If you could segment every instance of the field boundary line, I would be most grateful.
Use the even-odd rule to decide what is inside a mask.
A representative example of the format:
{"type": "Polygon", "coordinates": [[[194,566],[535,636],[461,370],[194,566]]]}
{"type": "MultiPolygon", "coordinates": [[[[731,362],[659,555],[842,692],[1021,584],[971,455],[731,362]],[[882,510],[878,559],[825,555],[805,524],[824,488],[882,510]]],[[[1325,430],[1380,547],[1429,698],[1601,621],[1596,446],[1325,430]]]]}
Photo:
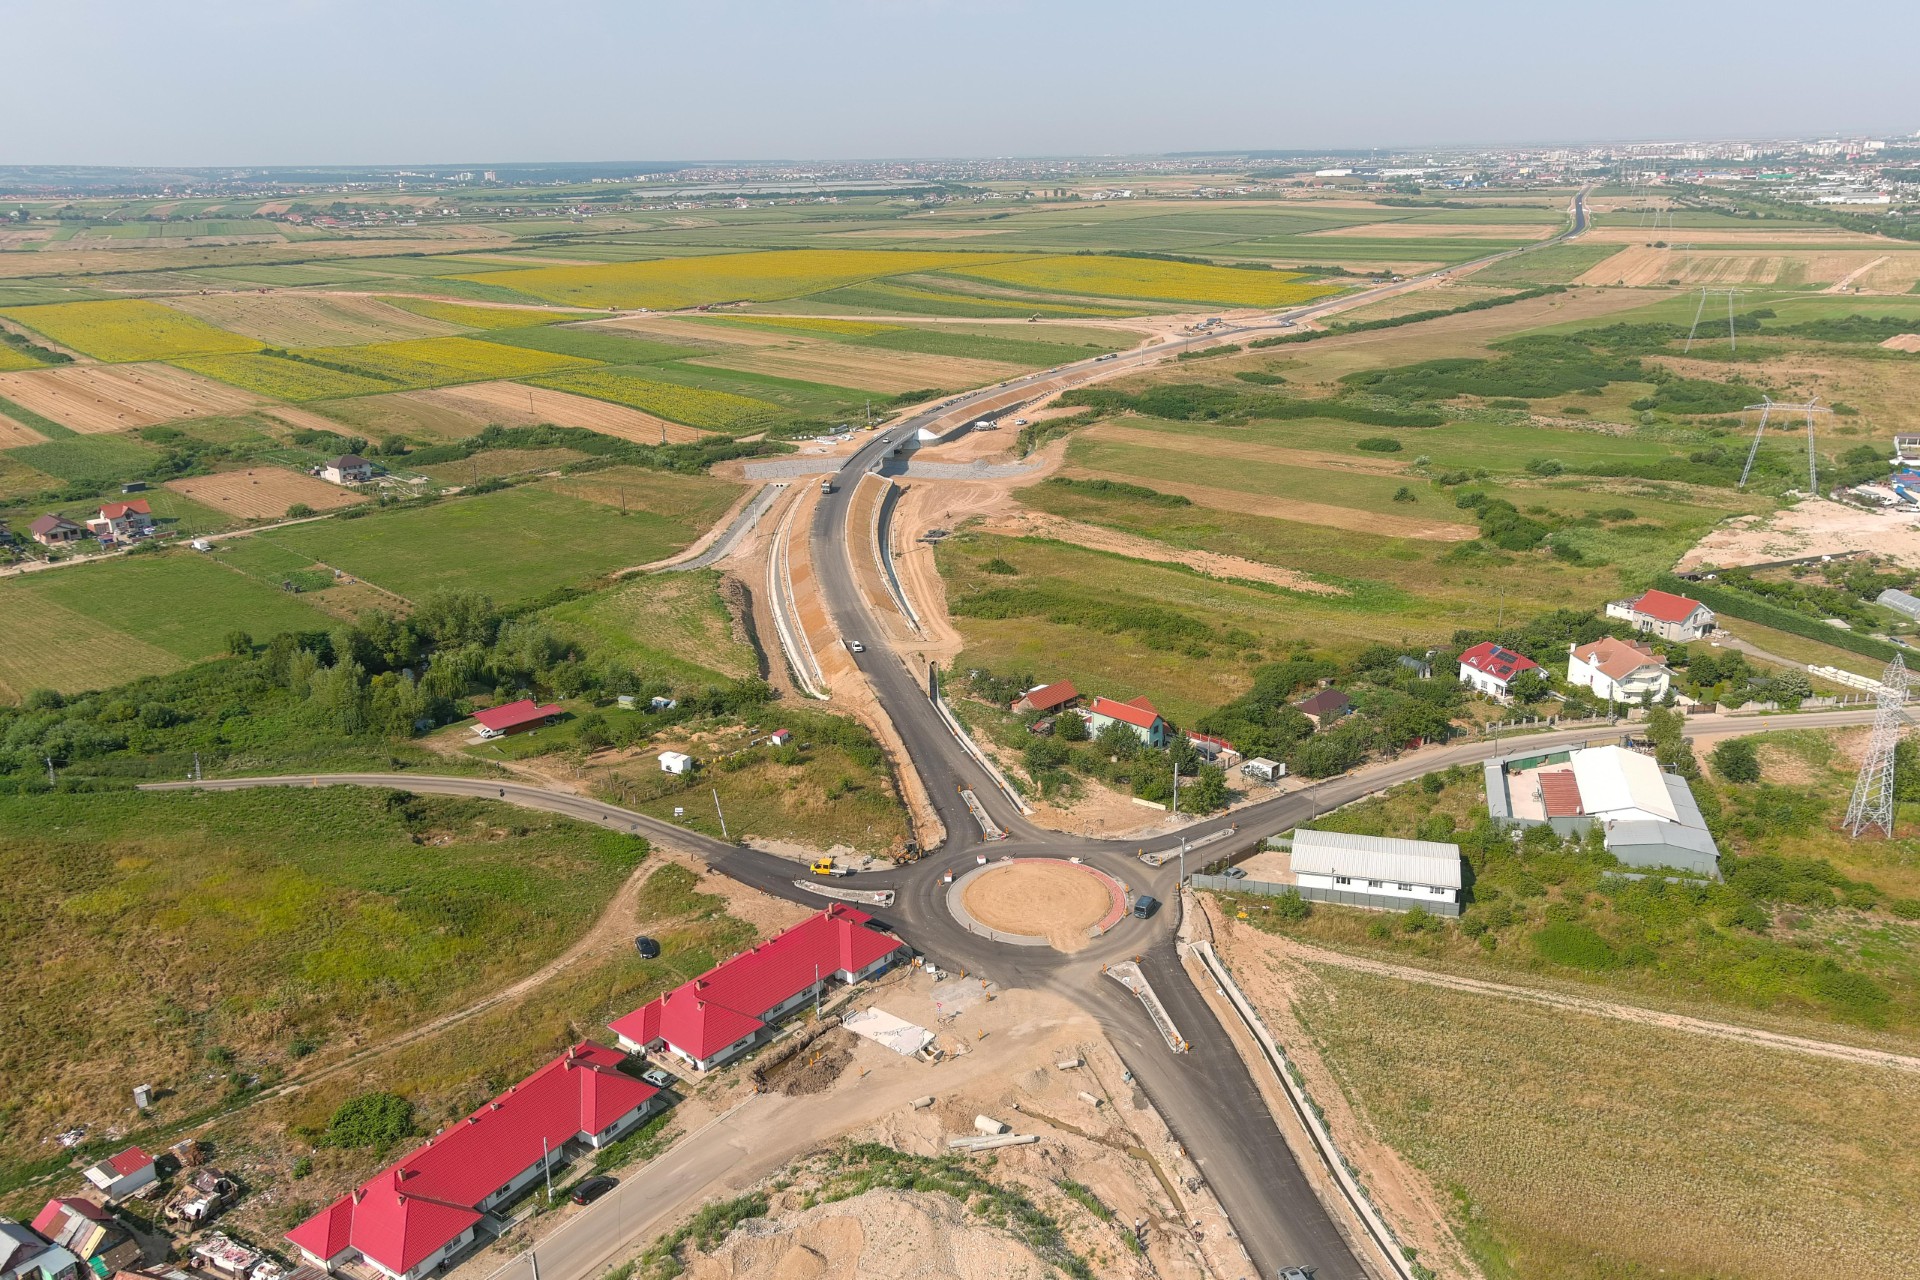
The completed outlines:
{"type": "Polygon", "coordinates": [[[791,503],[773,538],[768,559],[768,587],[777,636],[792,673],[806,695],[817,700],[827,700],[820,688],[825,680],[809,647],[803,651],[804,627],[798,618],[794,600],[787,550],[791,526],[801,503],[797,500],[791,503]],[[801,634],[798,640],[793,633],[796,627],[801,634]]]}
{"type": "Polygon", "coordinates": [[[1741,1042],[1752,1046],[1801,1053],[1864,1065],[1920,1073],[1920,1057],[1716,1021],[1634,1005],[1425,970],[1362,958],[1289,940],[1281,940],[1292,961],[1307,964],[1315,963],[1472,994],[1530,1003],[1598,1017],[1741,1042]]]}

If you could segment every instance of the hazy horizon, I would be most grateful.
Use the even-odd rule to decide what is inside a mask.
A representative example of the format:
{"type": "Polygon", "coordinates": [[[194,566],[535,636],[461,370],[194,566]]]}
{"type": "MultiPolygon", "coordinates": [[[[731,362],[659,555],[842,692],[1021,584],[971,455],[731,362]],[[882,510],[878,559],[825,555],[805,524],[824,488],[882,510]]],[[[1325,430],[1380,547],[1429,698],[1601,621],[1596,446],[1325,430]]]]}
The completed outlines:
{"type": "Polygon", "coordinates": [[[220,0],[160,11],[125,0],[75,0],[63,5],[0,0],[10,37],[9,86],[22,124],[0,143],[0,164],[159,167],[590,163],[612,155],[713,163],[1016,159],[1272,150],[1389,150],[1914,133],[1920,117],[1910,52],[1920,34],[1920,5],[1869,0],[1848,10],[1845,61],[1833,70],[1782,64],[1803,11],[1775,0],[1680,7],[1630,0],[1603,11],[1547,11],[1502,0],[1451,10],[1392,0],[1332,11],[1228,0],[1186,13],[1136,0],[825,0],[802,6],[735,0],[660,11],[593,0],[541,16],[498,0],[382,6],[369,0],[296,0],[274,7],[220,0]]]}

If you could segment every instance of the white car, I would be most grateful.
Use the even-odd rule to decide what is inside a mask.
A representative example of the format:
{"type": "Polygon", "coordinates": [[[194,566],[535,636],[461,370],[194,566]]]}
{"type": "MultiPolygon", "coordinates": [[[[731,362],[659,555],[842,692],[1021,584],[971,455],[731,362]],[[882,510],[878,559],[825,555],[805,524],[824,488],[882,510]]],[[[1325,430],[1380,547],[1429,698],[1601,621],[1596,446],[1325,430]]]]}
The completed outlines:
{"type": "Polygon", "coordinates": [[[855,640],[850,640],[846,642],[849,650],[854,653],[861,653],[865,651],[865,647],[862,642],[855,640]]]}

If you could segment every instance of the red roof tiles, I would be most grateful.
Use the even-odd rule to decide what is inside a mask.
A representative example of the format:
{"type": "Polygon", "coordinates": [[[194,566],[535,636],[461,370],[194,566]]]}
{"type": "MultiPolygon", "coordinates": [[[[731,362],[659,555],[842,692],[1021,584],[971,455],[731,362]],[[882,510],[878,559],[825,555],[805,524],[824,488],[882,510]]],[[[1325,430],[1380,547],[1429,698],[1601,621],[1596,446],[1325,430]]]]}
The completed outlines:
{"type": "Polygon", "coordinates": [[[151,515],[147,500],[137,499],[129,502],[103,504],[99,510],[99,518],[110,520],[118,519],[129,513],[144,515],[151,515]]]}
{"type": "Polygon", "coordinates": [[[764,1016],[817,981],[837,972],[858,973],[904,945],[892,936],[864,927],[872,917],[851,907],[836,904],[611,1023],[611,1029],[631,1044],[646,1045],[663,1040],[696,1061],[704,1061],[762,1028],[764,1016]]]}
{"type": "Polygon", "coordinates": [[[486,728],[497,731],[504,731],[561,714],[562,709],[556,704],[540,706],[531,699],[522,699],[515,702],[475,712],[472,718],[486,728]]]}
{"type": "Polygon", "coordinates": [[[1583,812],[1582,800],[1575,776],[1571,769],[1541,773],[1537,775],[1545,813],[1548,818],[1580,816],[1583,812]]]}
{"type": "Polygon", "coordinates": [[[1504,684],[1526,670],[1538,669],[1538,664],[1523,655],[1489,642],[1484,642],[1463,652],[1459,659],[1460,664],[1487,675],[1504,684]]]}
{"type": "Polygon", "coordinates": [[[598,1134],[654,1096],[656,1088],[616,1070],[626,1055],[605,1046],[582,1041],[394,1165],[287,1233],[287,1238],[314,1257],[328,1262],[350,1247],[397,1274],[408,1271],[481,1220],[478,1204],[577,1136],[598,1134]]]}
{"type": "Polygon", "coordinates": [[[1631,605],[1633,610],[1659,621],[1676,624],[1684,622],[1697,610],[1703,607],[1700,602],[1656,589],[1649,589],[1631,605]]]}
{"type": "Polygon", "coordinates": [[[1038,686],[1028,691],[1015,701],[1014,706],[1044,712],[1053,710],[1073,701],[1081,696],[1071,680],[1063,680],[1049,684],[1038,686]]]}
{"type": "Polygon", "coordinates": [[[98,1223],[109,1224],[114,1220],[110,1212],[94,1202],[79,1197],[51,1198],[31,1223],[32,1229],[51,1239],[64,1231],[68,1218],[77,1215],[98,1223]]]}
{"type": "Polygon", "coordinates": [[[1123,722],[1137,727],[1150,729],[1160,717],[1149,701],[1144,696],[1124,703],[1096,695],[1090,707],[1092,714],[1123,722]]]}

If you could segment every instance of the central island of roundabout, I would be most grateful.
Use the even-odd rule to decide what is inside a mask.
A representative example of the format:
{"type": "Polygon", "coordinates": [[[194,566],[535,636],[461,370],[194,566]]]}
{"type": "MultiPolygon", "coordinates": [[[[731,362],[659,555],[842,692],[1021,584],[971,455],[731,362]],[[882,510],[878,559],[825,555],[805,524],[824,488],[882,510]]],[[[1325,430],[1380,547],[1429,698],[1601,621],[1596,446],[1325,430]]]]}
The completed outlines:
{"type": "Polygon", "coordinates": [[[970,931],[1000,943],[1027,946],[1050,946],[1061,952],[1076,952],[1117,923],[1127,912],[1127,887],[1111,875],[1078,861],[1051,857],[1018,857],[983,863],[958,876],[947,889],[947,909],[970,931]]]}

